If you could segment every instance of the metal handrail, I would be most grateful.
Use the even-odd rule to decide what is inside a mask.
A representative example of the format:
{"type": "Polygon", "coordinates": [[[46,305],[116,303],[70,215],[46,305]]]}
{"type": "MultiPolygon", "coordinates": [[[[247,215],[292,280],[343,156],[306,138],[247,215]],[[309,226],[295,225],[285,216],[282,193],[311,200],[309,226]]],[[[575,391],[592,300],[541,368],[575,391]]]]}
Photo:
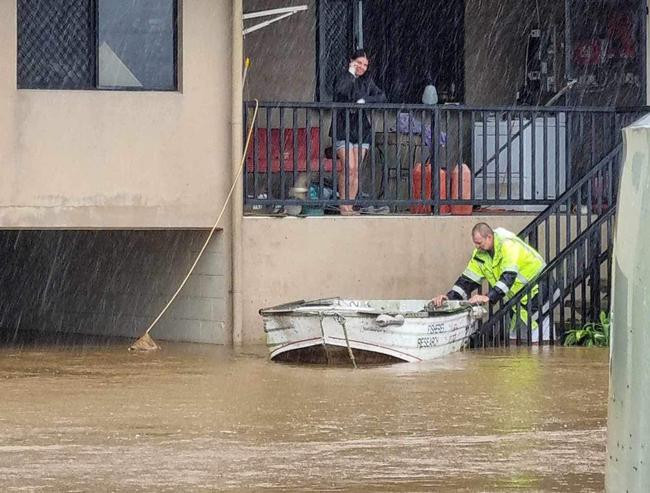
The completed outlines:
{"type": "Polygon", "coordinates": [[[622,151],[622,143],[619,143],[616,147],[609,152],[601,161],[594,166],[580,179],[559,196],[554,203],[550,205],[533,220],[521,230],[518,236],[525,240],[530,237],[534,229],[541,225],[547,219],[564,207],[569,207],[571,202],[571,198],[578,194],[585,185],[596,177],[600,172],[605,170],[614,157],[622,151]]]}
{"type": "MultiPolygon", "coordinates": [[[[301,108],[320,109],[343,108],[359,108],[397,110],[401,109],[408,110],[428,110],[441,109],[455,111],[476,111],[501,112],[505,111],[516,112],[546,112],[550,113],[567,112],[596,113],[612,113],[650,112],[650,106],[624,107],[605,106],[601,107],[589,106],[585,107],[579,106],[524,106],[520,105],[484,106],[457,104],[453,103],[436,105],[391,103],[367,103],[359,104],[353,103],[331,102],[269,101],[259,102],[260,107],[283,108],[301,108]]],[[[245,101],[244,106],[253,106],[253,101],[245,101]]]]}

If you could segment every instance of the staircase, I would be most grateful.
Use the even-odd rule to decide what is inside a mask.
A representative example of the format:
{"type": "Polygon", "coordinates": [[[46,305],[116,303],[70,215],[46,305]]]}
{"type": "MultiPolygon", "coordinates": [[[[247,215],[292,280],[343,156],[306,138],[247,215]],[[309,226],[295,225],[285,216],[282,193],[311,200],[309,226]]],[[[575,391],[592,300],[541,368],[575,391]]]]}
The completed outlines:
{"type": "Polygon", "coordinates": [[[489,347],[541,343],[542,331],[539,331],[537,341],[532,338],[532,322],[529,317],[526,328],[518,327],[515,340],[509,338],[512,313],[523,306],[522,299],[529,296],[534,286],[539,285],[541,300],[544,306],[543,317],[548,317],[551,328],[548,344],[558,343],[567,328],[597,320],[601,311],[609,311],[609,299],[615,214],[620,162],[622,157],[622,144],[618,143],[610,152],[519,233],[520,237],[538,250],[547,261],[547,265],[535,280],[509,300],[491,308],[488,320],[482,324],[471,344],[475,347],[489,347]]]}

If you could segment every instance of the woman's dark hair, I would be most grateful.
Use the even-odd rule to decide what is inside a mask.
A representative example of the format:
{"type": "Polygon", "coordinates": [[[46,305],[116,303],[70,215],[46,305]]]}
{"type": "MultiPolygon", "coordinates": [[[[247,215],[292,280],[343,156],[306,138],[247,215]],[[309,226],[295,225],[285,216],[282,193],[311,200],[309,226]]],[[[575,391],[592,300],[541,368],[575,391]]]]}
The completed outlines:
{"type": "Polygon", "coordinates": [[[351,60],[355,60],[360,57],[363,57],[368,58],[367,54],[366,54],[365,50],[361,49],[354,50],[351,54],[349,59],[351,60]]]}

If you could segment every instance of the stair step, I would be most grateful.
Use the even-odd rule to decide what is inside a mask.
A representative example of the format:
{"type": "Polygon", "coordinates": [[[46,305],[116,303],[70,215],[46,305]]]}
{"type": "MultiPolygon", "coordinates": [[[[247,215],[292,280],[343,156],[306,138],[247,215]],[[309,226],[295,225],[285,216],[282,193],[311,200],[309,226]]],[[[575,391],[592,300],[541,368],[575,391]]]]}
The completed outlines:
{"type": "MultiPolygon", "coordinates": [[[[589,299],[585,300],[579,297],[575,297],[574,302],[576,306],[576,307],[581,306],[585,303],[587,304],[591,303],[589,299]]],[[[601,304],[606,303],[607,303],[609,299],[609,295],[607,294],[603,294],[605,295],[600,296],[600,300],[601,304]]],[[[571,299],[568,295],[564,300],[563,306],[566,307],[571,307],[571,299]]]]}
{"type": "MultiPolygon", "coordinates": [[[[600,283],[599,288],[601,293],[605,293],[608,292],[609,283],[607,277],[603,275],[600,279],[600,283]]],[[[590,279],[587,283],[588,286],[591,287],[592,283],[590,279]]]]}

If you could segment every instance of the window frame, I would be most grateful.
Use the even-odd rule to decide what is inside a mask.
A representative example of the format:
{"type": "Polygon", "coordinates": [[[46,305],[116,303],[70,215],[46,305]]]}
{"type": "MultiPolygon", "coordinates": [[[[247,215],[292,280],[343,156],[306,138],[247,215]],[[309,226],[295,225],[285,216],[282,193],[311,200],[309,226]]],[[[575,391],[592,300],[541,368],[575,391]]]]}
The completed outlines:
{"type": "Polygon", "coordinates": [[[18,90],[44,90],[67,91],[107,91],[111,92],[118,91],[141,92],[179,92],[179,76],[178,72],[179,66],[178,60],[179,36],[179,4],[180,0],[172,0],[172,16],[173,42],[172,53],[173,75],[173,87],[167,88],[153,88],[126,86],[99,86],[99,65],[98,61],[99,55],[99,15],[98,0],[89,0],[89,7],[91,10],[91,16],[92,22],[88,30],[88,38],[93,40],[93,49],[90,62],[92,77],[92,81],[90,85],[74,87],[49,87],[46,85],[39,85],[35,84],[27,86],[20,85],[18,65],[20,61],[18,42],[19,25],[20,19],[17,13],[16,18],[16,82],[18,90]]]}

